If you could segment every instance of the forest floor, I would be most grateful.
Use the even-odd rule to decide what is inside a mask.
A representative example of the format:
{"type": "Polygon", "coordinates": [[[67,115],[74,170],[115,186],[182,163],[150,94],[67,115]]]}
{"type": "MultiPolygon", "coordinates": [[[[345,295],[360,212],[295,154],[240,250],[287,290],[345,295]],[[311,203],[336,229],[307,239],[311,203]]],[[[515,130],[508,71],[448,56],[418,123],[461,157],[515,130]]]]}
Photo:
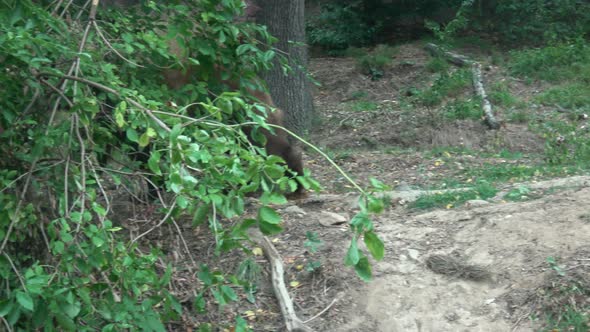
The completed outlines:
{"type": "MultiPolygon", "coordinates": [[[[443,106],[424,107],[407,102],[410,89],[428,89],[436,76],[427,68],[431,58],[419,42],[399,46],[390,65],[379,80],[373,80],[359,71],[354,58],[317,58],[312,60],[310,71],[320,84],[315,93],[315,103],[321,122],[311,136],[312,142],[320,146],[354,179],[366,186],[372,176],[394,187],[392,207],[376,218],[376,228],[386,247],[386,258],[374,265],[374,281],[363,283],[342,263],[350,240],[345,225],[329,225],[327,212],[337,213],[347,220],[355,213],[352,195],[317,204],[298,205],[306,214],[286,214],[288,231],[280,236],[279,249],[286,257],[301,257],[303,237],[297,230],[308,229],[318,232],[324,244],[314,256],[322,263],[322,268],[308,277],[292,268],[290,279],[302,282],[292,293],[304,320],[336,301],[323,315],[308,323],[317,331],[531,331],[546,327],[548,313],[557,315],[571,303],[590,308],[588,293],[580,299],[564,290],[574,286],[590,287],[590,205],[590,177],[550,174],[537,165],[542,163],[545,139],[525,121],[510,121],[519,107],[495,107],[494,111],[504,123],[500,131],[489,130],[480,119],[449,120],[441,115],[443,106]],[[505,174],[501,169],[510,174],[494,184],[498,191],[486,201],[477,200],[426,209],[412,204],[420,190],[467,186],[481,179],[493,181],[505,174]],[[435,273],[428,262],[440,254],[450,260],[484,268],[490,274],[482,280],[471,280],[460,268],[445,274],[435,273]],[[537,169],[531,176],[520,177],[519,168],[537,169]]],[[[492,56],[478,50],[463,49],[464,53],[483,63],[486,89],[504,84],[507,93],[518,98],[531,120],[549,118],[557,109],[536,102],[536,96],[549,87],[544,82],[527,82],[513,77],[501,66],[494,66],[492,56]]],[[[328,192],[338,194],[353,190],[338,172],[317,154],[308,153],[306,163],[328,192]]],[[[470,84],[443,103],[460,98],[470,98],[472,91],[470,84]]]]}
{"type": "MultiPolygon", "coordinates": [[[[528,82],[513,77],[501,66],[495,66],[491,55],[478,50],[462,49],[466,54],[483,63],[485,85],[520,100],[509,107],[496,107],[494,111],[503,122],[501,130],[489,130],[480,118],[455,119],[445,115],[454,100],[468,100],[472,94],[471,84],[467,84],[437,105],[424,106],[413,102],[417,91],[432,89],[436,76],[431,69],[431,58],[423,48],[423,43],[408,43],[397,48],[392,61],[377,81],[359,72],[354,57],[312,58],[309,71],[321,85],[314,90],[318,121],[310,137],[311,142],[319,146],[343,169],[363,186],[368,186],[370,178],[376,178],[391,186],[391,204],[384,213],[374,218],[375,227],[386,248],[385,259],[373,263],[373,280],[365,284],[343,262],[351,238],[347,223],[357,211],[353,189],[333,167],[316,152],[305,151],[305,164],[325,188],[321,194],[277,208],[284,220],[284,232],[271,238],[285,263],[286,279],[298,316],[316,331],[405,331],[536,331],[548,327],[547,322],[558,326],[566,308],[590,308],[590,297],[580,289],[590,289],[590,179],[581,172],[562,167],[544,167],[546,139],[531,123],[541,123],[557,110],[534,101],[548,83],[528,82]],[[311,250],[306,232],[315,233],[322,242],[316,253],[311,250]],[[444,189],[472,187],[471,196],[444,189]],[[495,189],[491,194],[478,189],[482,182],[495,189]],[[318,263],[320,267],[307,271],[306,266],[318,263]]],[[[230,304],[220,311],[211,303],[206,317],[183,317],[183,331],[204,321],[227,322],[225,331],[233,331],[232,323],[237,315],[244,317],[255,331],[284,331],[284,323],[270,284],[268,262],[260,254],[255,261],[262,266],[255,304],[241,300],[239,307],[230,304]]],[[[210,238],[206,230],[186,228],[185,239],[192,254],[212,267],[234,268],[241,258],[238,254],[221,260],[213,251],[214,244],[204,245],[210,238]]],[[[196,283],[194,273],[187,271],[175,275],[175,287],[189,299],[196,283]]],[[[170,252],[175,261],[182,260],[182,245],[179,239],[170,252]]]]}

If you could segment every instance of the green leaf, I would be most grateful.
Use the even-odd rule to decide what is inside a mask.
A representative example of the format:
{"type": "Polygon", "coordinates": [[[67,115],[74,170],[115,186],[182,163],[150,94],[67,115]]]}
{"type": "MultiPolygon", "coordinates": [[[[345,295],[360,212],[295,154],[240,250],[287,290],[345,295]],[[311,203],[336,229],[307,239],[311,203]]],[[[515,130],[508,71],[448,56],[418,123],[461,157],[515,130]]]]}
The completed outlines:
{"type": "Polygon", "coordinates": [[[195,299],[193,306],[199,314],[200,313],[205,313],[206,311],[206,302],[202,294],[199,294],[195,299]]]}
{"type": "Polygon", "coordinates": [[[234,290],[230,287],[225,285],[222,285],[220,288],[225,298],[226,298],[232,301],[237,301],[238,299],[238,297],[234,290]]]}
{"type": "Polygon", "coordinates": [[[38,306],[36,310],[33,313],[31,318],[33,325],[34,328],[39,328],[46,324],[47,324],[47,320],[49,315],[48,305],[45,304],[47,303],[42,303],[42,304],[38,306]]]}
{"type": "Polygon", "coordinates": [[[210,271],[208,267],[205,265],[201,265],[201,269],[200,270],[197,274],[198,278],[207,286],[209,286],[213,284],[213,276],[210,271]]]}
{"type": "Polygon", "coordinates": [[[149,127],[148,127],[145,134],[149,137],[152,138],[156,137],[157,135],[156,131],[153,128],[149,127]]]}
{"type": "Polygon", "coordinates": [[[176,124],[172,129],[170,133],[169,134],[170,140],[173,144],[176,143],[176,140],[178,136],[182,133],[182,130],[183,128],[181,124],[176,124]]]}
{"type": "Polygon", "coordinates": [[[182,209],[186,209],[188,207],[189,201],[185,196],[180,195],[176,197],[176,202],[178,206],[182,209]]]}
{"type": "Polygon", "coordinates": [[[227,302],[221,292],[215,289],[211,289],[211,291],[214,297],[218,303],[218,305],[222,307],[226,305],[227,303],[227,302]]]}
{"type": "Polygon", "coordinates": [[[93,238],[92,236],[92,242],[95,246],[100,248],[101,247],[103,246],[105,242],[104,239],[98,236],[94,236],[93,238]]]}
{"type": "Polygon", "coordinates": [[[259,215],[258,213],[259,220],[270,224],[278,224],[281,222],[281,218],[279,214],[273,209],[269,207],[264,206],[259,209],[259,215]]]}
{"type": "Polygon", "coordinates": [[[148,133],[149,132],[144,132],[140,137],[138,143],[140,147],[146,147],[150,142],[150,137],[148,133]]]}
{"type": "Polygon", "coordinates": [[[160,152],[156,151],[152,151],[148,160],[148,166],[151,171],[155,174],[161,176],[162,174],[159,164],[161,157],[161,156],[160,152]]]}
{"type": "Polygon", "coordinates": [[[261,195],[260,199],[261,203],[266,205],[269,204],[275,204],[279,205],[286,204],[287,200],[284,195],[274,192],[265,192],[261,195]]]}
{"type": "Polygon", "coordinates": [[[192,225],[195,227],[203,223],[207,218],[209,214],[210,209],[210,205],[206,204],[201,204],[197,209],[193,217],[192,225]]]}
{"type": "Polygon", "coordinates": [[[247,323],[241,316],[237,315],[236,318],[235,332],[245,332],[249,331],[247,323]]]}
{"type": "Polygon", "coordinates": [[[99,204],[95,202],[93,202],[92,205],[93,210],[98,216],[103,217],[107,215],[106,209],[99,204]]]}
{"type": "Polygon", "coordinates": [[[368,249],[373,257],[377,260],[381,260],[384,256],[384,244],[374,232],[370,231],[371,232],[365,232],[364,237],[364,241],[368,249]]]}
{"type": "Polygon", "coordinates": [[[381,181],[374,178],[370,178],[370,182],[371,184],[376,190],[383,191],[388,189],[388,186],[386,185],[382,182],[381,181]]]}
{"type": "Polygon", "coordinates": [[[81,308],[80,302],[76,302],[72,304],[67,303],[62,305],[61,308],[63,312],[71,318],[73,319],[79,315],[81,308]]]}
{"type": "Polygon", "coordinates": [[[352,218],[350,222],[349,222],[352,227],[360,229],[363,228],[368,228],[371,224],[371,222],[367,214],[363,212],[360,212],[352,218]]]}
{"type": "Polygon", "coordinates": [[[346,255],[345,260],[345,265],[347,266],[351,266],[355,265],[359,262],[361,253],[360,252],[358,248],[356,236],[352,238],[351,243],[346,255]]]}
{"type": "Polygon", "coordinates": [[[125,126],[126,124],[124,114],[126,111],[127,106],[125,101],[123,101],[116,107],[115,112],[115,121],[118,127],[121,128],[125,126]]]}
{"type": "Polygon", "coordinates": [[[138,134],[136,130],[130,127],[128,129],[127,127],[126,134],[127,138],[132,142],[133,142],[137,143],[139,139],[138,134]]]}
{"type": "Polygon", "coordinates": [[[56,241],[54,242],[53,243],[53,249],[54,253],[58,255],[63,253],[65,248],[65,244],[61,241],[56,241]]]}
{"type": "Polygon", "coordinates": [[[16,299],[19,304],[24,308],[30,311],[34,311],[34,303],[32,297],[27,293],[20,290],[16,290],[16,299]]]}
{"type": "Polygon", "coordinates": [[[64,330],[69,331],[75,331],[76,329],[76,325],[73,319],[62,313],[56,313],[55,317],[58,323],[64,330]]]}
{"type": "Polygon", "coordinates": [[[371,267],[369,261],[367,257],[362,257],[359,261],[355,266],[355,271],[360,278],[364,281],[367,282],[371,280],[372,278],[372,272],[371,267]]]}
{"type": "Polygon", "coordinates": [[[13,306],[13,302],[8,300],[0,300],[0,317],[4,317],[12,310],[13,306]]]}
{"type": "Polygon", "coordinates": [[[259,228],[263,234],[268,235],[272,235],[280,233],[283,229],[283,228],[276,224],[273,224],[262,221],[259,221],[259,228]]]}
{"type": "Polygon", "coordinates": [[[376,213],[381,213],[384,209],[384,205],[383,200],[375,197],[368,197],[368,208],[369,212],[376,213]]]}

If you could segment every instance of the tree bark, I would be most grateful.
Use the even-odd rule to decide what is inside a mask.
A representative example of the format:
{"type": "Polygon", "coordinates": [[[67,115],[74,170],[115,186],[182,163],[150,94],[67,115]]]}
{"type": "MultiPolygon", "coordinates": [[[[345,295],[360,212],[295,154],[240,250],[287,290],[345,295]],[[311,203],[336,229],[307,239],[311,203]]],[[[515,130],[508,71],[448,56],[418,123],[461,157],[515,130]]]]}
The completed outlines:
{"type": "Polygon", "coordinates": [[[284,74],[279,62],[275,61],[273,69],[264,75],[274,102],[280,108],[286,113],[286,126],[297,134],[303,134],[310,128],[313,111],[313,102],[311,94],[311,83],[308,79],[305,71],[308,55],[305,40],[304,0],[257,0],[256,4],[260,9],[256,16],[257,22],[267,26],[270,33],[280,40],[274,45],[280,52],[285,54],[293,71],[287,75],[284,74]]]}

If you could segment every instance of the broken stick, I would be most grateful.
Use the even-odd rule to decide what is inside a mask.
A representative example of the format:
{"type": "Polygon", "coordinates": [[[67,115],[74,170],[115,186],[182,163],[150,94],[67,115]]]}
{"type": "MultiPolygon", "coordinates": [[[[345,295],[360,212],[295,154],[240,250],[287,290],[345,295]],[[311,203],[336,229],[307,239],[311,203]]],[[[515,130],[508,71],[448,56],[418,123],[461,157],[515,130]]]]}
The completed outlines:
{"type": "Polygon", "coordinates": [[[430,53],[436,56],[443,56],[450,62],[458,66],[471,66],[473,85],[475,93],[482,101],[482,105],[485,122],[490,129],[500,129],[500,124],[496,119],[493,113],[492,106],[485,91],[483,83],[483,78],[481,70],[481,64],[468,58],[468,57],[452,52],[443,50],[440,46],[431,43],[427,43],[425,49],[430,53]]]}
{"type": "Polygon", "coordinates": [[[273,288],[285,321],[286,329],[289,332],[313,332],[313,330],[304,324],[302,320],[298,318],[293,307],[293,304],[284,281],[284,270],[282,260],[278,252],[272,243],[267,237],[263,235],[257,230],[253,230],[251,233],[252,238],[259,244],[261,245],[271,265],[271,275],[273,288]]]}

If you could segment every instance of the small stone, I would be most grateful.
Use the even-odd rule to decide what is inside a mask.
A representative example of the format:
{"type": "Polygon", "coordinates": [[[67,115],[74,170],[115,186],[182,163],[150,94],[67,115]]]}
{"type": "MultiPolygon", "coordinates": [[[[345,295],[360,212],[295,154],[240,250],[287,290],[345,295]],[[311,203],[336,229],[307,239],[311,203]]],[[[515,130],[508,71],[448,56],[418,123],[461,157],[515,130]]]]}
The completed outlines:
{"type": "Polygon", "coordinates": [[[465,205],[468,207],[479,207],[483,206],[488,205],[491,203],[485,200],[470,200],[465,203],[465,205]]]}
{"type": "Polygon", "coordinates": [[[307,214],[303,209],[295,205],[291,205],[293,206],[286,207],[283,211],[288,214],[291,215],[303,216],[307,214]]]}
{"type": "Polygon", "coordinates": [[[323,211],[320,213],[319,220],[320,224],[327,227],[331,226],[340,225],[346,223],[348,220],[348,216],[343,216],[343,215],[327,211],[323,211]]]}
{"type": "Polygon", "coordinates": [[[418,260],[419,256],[420,256],[420,252],[418,250],[412,249],[408,249],[407,251],[410,258],[412,258],[414,260],[418,260]]]}

